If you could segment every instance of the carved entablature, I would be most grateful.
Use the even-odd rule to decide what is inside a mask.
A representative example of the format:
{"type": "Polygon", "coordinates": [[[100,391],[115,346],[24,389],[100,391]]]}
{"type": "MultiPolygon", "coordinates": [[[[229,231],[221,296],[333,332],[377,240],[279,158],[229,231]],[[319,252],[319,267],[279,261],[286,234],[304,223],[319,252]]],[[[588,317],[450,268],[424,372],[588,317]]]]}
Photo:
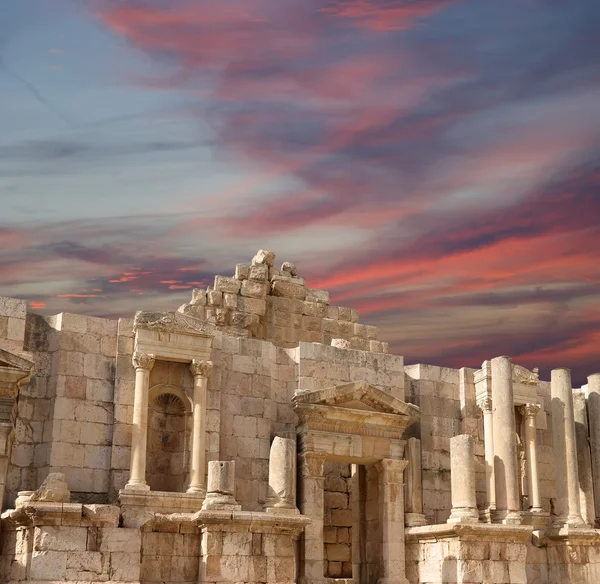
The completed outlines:
{"type": "Polygon", "coordinates": [[[134,330],[140,328],[157,331],[202,336],[213,336],[216,329],[215,325],[177,312],[160,312],[138,311],[135,316],[134,323],[134,330]]]}
{"type": "Polygon", "coordinates": [[[136,313],[134,321],[135,343],[135,351],[144,354],[152,355],[157,359],[177,362],[190,363],[194,360],[209,360],[214,336],[216,329],[215,325],[178,312],[151,312],[141,311],[136,313]]]}
{"type": "MultiPolygon", "coordinates": [[[[515,406],[521,406],[527,404],[541,404],[542,399],[538,395],[539,377],[537,368],[529,370],[520,365],[512,364],[513,397],[515,406]]],[[[483,411],[492,409],[492,384],[491,361],[487,360],[482,363],[482,368],[474,372],[474,378],[476,393],[476,399],[479,407],[483,411]]],[[[540,411],[538,418],[538,428],[542,429],[546,429],[546,422],[544,412],[540,411]]]]}
{"type": "Polygon", "coordinates": [[[404,402],[365,382],[361,381],[321,390],[301,390],[296,392],[293,399],[293,408],[299,419],[297,431],[302,451],[324,452],[333,453],[341,459],[357,458],[362,459],[401,458],[404,447],[403,434],[406,428],[420,419],[420,411],[418,407],[404,402]]]}
{"type": "Polygon", "coordinates": [[[18,389],[29,382],[34,370],[34,363],[25,358],[2,349],[0,349],[0,396],[11,397],[17,397],[18,389]]]}

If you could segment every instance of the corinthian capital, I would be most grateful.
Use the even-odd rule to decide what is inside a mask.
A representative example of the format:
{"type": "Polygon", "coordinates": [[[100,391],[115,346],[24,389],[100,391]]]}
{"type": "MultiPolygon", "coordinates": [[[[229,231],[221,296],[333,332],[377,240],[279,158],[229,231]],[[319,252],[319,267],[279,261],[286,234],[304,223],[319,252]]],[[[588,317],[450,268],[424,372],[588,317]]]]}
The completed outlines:
{"type": "Polygon", "coordinates": [[[538,404],[529,403],[520,407],[521,414],[525,418],[535,418],[542,407],[538,404]]]}
{"type": "Polygon", "coordinates": [[[212,361],[193,360],[190,365],[190,369],[195,378],[197,376],[208,378],[209,377],[212,369],[212,361]]]}
{"type": "Polygon", "coordinates": [[[132,362],[133,366],[137,369],[143,369],[151,371],[154,365],[155,361],[155,356],[152,354],[147,354],[139,351],[135,351],[132,357],[132,362]]]}

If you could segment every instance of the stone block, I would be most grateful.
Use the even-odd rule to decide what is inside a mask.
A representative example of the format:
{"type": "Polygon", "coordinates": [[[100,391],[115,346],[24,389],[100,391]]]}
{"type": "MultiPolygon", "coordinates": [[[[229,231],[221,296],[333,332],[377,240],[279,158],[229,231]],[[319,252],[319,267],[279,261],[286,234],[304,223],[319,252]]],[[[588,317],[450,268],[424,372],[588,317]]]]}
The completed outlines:
{"type": "Polygon", "coordinates": [[[135,553],[119,552],[114,552],[110,554],[110,558],[111,580],[119,582],[139,582],[140,578],[140,554],[139,551],[135,553]]]}
{"type": "Polygon", "coordinates": [[[237,294],[240,290],[241,283],[238,279],[230,277],[221,276],[217,275],[214,282],[214,290],[220,292],[226,293],[237,294]]]}
{"type": "Polygon", "coordinates": [[[66,579],[74,581],[102,581],[109,580],[108,570],[109,564],[109,557],[101,552],[87,551],[83,552],[72,552],[67,555],[66,574],[66,579]]]}
{"type": "Polygon", "coordinates": [[[32,580],[66,580],[67,562],[68,553],[57,551],[34,551],[31,555],[29,570],[29,578],[32,580]]]}
{"type": "Polygon", "coordinates": [[[352,322],[352,318],[351,309],[346,307],[338,307],[338,317],[337,315],[338,320],[343,321],[352,322]]]}
{"type": "Polygon", "coordinates": [[[304,300],[306,296],[306,288],[302,285],[298,283],[292,282],[291,279],[279,280],[273,280],[271,288],[272,294],[276,296],[300,300],[304,300]]]}
{"type": "Polygon", "coordinates": [[[0,316],[8,317],[12,317],[20,319],[25,319],[27,310],[27,305],[26,301],[14,298],[0,296],[0,316]]]}
{"type": "MultiPolygon", "coordinates": [[[[222,291],[211,290],[207,292],[207,305],[213,307],[222,306],[222,291]]],[[[208,311],[207,314],[208,316],[208,311]]]]}
{"type": "Polygon", "coordinates": [[[249,266],[245,264],[237,264],[235,270],[235,278],[241,281],[247,280],[249,276],[249,266]]]}
{"type": "Polygon", "coordinates": [[[62,552],[85,551],[87,542],[87,528],[83,527],[78,527],[44,526],[42,527],[36,527],[34,531],[33,546],[34,551],[45,552],[49,551],[62,552]]]}
{"type": "Polygon", "coordinates": [[[324,290],[320,290],[311,288],[307,288],[307,292],[306,299],[307,301],[321,303],[327,305],[329,304],[329,292],[324,290]]]}
{"type": "Polygon", "coordinates": [[[224,292],[223,295],[223,308],[230,310],[237,310],[237,298],[238,298],[237,294],[224,292]]]}
{"type": "Polygon", "coordinates": [[[253,280],[244,280],[241,285],[241,295],[246,297],[263,299],[266,295],[268,290],[268,285],[266,282],[253,280]]]}
{"type": "Polygon", "coordinates": [[[266,282],[268,279],[269,270],[268,272],[268,266],[260,264],[250,266],[249,270],[248,279],[261,282],[266,282]]]}
{"type": "Polygon", "coordinates": [[[242,296],[238,296],[237,301],[237,310],[241,312],[257,314],[263,316],[266,312],[266,302],[264,299],[252,298],[242,296]]]}
{"type": "Polygon", "coordinates": [[[342,562],[347,561],[351,561],[351,548],[349,545],[339,544],[326,544],[325,547],[327,559],[329,561],[337,561],[342,562]]]}

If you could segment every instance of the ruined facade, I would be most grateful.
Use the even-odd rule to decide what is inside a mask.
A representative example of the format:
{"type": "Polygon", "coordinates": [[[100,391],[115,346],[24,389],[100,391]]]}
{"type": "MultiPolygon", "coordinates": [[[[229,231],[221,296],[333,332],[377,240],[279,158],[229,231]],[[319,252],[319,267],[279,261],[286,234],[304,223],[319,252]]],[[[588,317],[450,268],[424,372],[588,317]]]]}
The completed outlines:
{"type": "Polygon", "coordinates": [[[195,290],[190,302],[171,312],[136,312],[134,318],[113,320],[67,314],[46,317],[27,312],[25,301],[0,297],[0,496],[2,501],[0,573],[1,582],[271,583],[439,584],[444,583],[552,584],[600,582],[600,444],[600,374],[592,375],[585,387],[573,390],[568,369],[553,369],[550,383],[505,357],[490,358],[479,370],[404,364],[403,358],[389,353],[376,328],[360,323],[356,310],[330,305],[328,292],[308,288],[290,261],[275,269],[274,254],[260,250],[249,265],[238,264],[232,277],[217,276],[209,290],[195,290]]]}

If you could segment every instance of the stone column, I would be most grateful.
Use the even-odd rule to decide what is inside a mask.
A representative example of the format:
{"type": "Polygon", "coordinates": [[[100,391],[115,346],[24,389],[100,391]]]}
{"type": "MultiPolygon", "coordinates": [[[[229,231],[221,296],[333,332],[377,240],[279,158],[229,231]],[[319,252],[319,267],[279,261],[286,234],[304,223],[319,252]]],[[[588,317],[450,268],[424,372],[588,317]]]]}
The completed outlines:
{"type": "Polygon", "coordinates": [[[586,525],[595,525],[595,511],[593,485],[589,432],[589,427],[587,413],[587,400],[584,391],[579,390],[573,392],[574,408],[574,416],[578,465],[578,470],[580,493],[580,506],[582,517],[586,525]]]}
{"type": "Polygon", "coordinates": [[[451,488],[452,510],[447,523],[476,523],[480,520],[476,502],[474,441],[472,435],[464,434],[450,438],[451,472],[451,488]]]}
{"type": "Polygon", "coordinates": [[[212,361],[201,361],[193,360],[189,366],[194,378],[193,411],[192,448],[190,463],[190,482],[187,492],[190,493],[206,494],[206,484],[205,480],[206,474],[206,427],[207,405],[207,386],[208,380],[212,367],[212,361]]]}
{"type": "Polygon", "coordinates": [[[495,490],[496,509],[494,513],[494,518],[505,524],[521,524],[518,476],[518,468],[516,448],[516,431],[514,409],[514,401],[512,379],[512,363],[509,357],[504,356],[491,359],[493,430],[495,490]]]}
{"type": "Polygon", "coordinates": [[[306,526],[304,532],[304,560],[299,581],[303,584],[313,584],[325,581],[325,554],[323,537],[324,515],[324,468],[326,457],[323,453],[305,452],[299,456],[300,476],[301,476],[300,493],[301,513],[311,519],[311,523],[306,526]]]}
{"type": "Polygon", "coordinates": [[[587,400],[590,440],[591,459],[592,469],[595,511],[595,527],[600,527],[600,373],[588,376],[587,400]]]}
{"type": "Polygon", "coordinates": [[[146,472],[147,438],[148,410],[148,398],[150,373],[155,363],[155,356],[136,351],[132,358],[132,363],[136,370],[134,398],[130,477],[125,489],[130,490],[137,490],[148,491],[149,487],[146,482],[145,476],[146,472]]]}
{"type": "Polygon", "coordinates": [[[208,465],[208,486],[206,496],[202,506],[202,510],[241,510],[241,506],[237,502],[235,498],[235,461],[210,461],[208,465]]]}
{"type": "Polygon", "coordinates": [[[527,404],[521,407],[521,412],[523,417],[525,429],[525,452],[527,464],[527,483],[529,498],[530,510],[535,513],[539,513],[544,512],[541,503],[537,458],[536,423],[536,417],[541,408],[539,404],[527,404]]]}
{"type": "Polygon", "coordinates": [[[296,500],[296,440],[280,437],[275,437],[271,445],[269,461],[269,494],[265,505],[267,512],[292,513],[297,515],[296,500]]]}
{"type": "Polygon", "coordinates": [[[487,508],[485,514],[487,521],[491,521],[491,517],[496,507],[494,462],[493,423],[492,401],[488,398],[480,399],[478,404],[483,413],[484,435],[485,460],[486,478],[486,489],[487,497],[486,506],[487,508]]]}
{"type": "Polygon", "coordinates": [[[585,524],[581,515],[579,493],[579,485],[573,399],[570,370],[565,368],[551,370],[551,399],[552,421],[554,455],[556,464],[557,507],[554,522],[554,526],[565,525],[582,528],[585,524]]]}
{"type": "Polygon", "coordinates": [[[422,474],[421,441],[413,437],[407,440],[406,449],[406,456],[408,463],[405,473],[405,525],[408,527],[427,525],[427,522],[423,513],[422,496],[422,474]]]}
{"type": "Polygon", "coordinates": [[[381,566],[378,584],[409,584],[405,576],[404,511],[404,503],[403,496],[404,492],[403,475],[408,460],[383,459],[377,465],[379,476],[379,488],[380,520],[382,536],[381,553],[381,566]]]}

